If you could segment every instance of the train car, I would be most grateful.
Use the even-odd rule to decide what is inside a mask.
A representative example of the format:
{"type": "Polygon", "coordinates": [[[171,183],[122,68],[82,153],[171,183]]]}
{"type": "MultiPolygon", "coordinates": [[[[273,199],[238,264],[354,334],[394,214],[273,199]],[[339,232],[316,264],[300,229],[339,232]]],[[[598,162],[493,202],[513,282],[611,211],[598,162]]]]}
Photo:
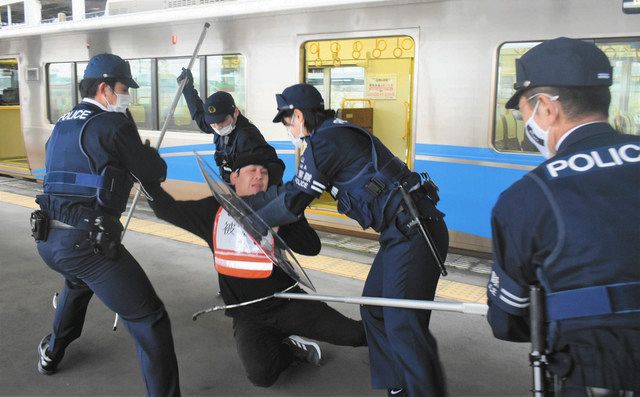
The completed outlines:
{"type": "MultiPolygon", "coordinates": [[[[130,108],[143,137],[155,142],[177,89],[176,77],[187,64],[205,22],[212,24],[193,70],[196,87],[203,98],[218,90],[230,91],[240,108],[259,128],[286,163],[285,180],[294,176],[297,154],[286,137],[284,126],[271,123],[276,107],[274,94],[299,81],[315,85],[325,97],[327,107],[337,110],[342,118],[367,127],[418,173],[427,171],[440,186],[441,205],[451,232],[451,247],[490,253],[490,211],[499,193],[543,160],[523,137],[523,120],[503,108],[515,79],[514,60],[543,39],[565,36],[593,41],[605,51],[614,66],[614,84],[612,88],[611,123],[625,133],[640,134],[640,15],[628,14],[621,0],[509,0],[425,0],[421,1],[355,0],[236,0],[204,5],[6,29],[0,30],[0,172],[42,178],[44,145],[58,117],[80,100],[77,85],[90,56],[109,51],[128,59],[140,88],[132,91],[133,102],[130,108]]],[[[167,188],[179,198],[200,198],[208,193],[194,160],[194,152],[213,154],[212,136],[200,133],[189,115],[183,99],[168,124],[168,132],[160,150],[169,167],[167,188]]],[[[319,227],[347,233],[362,233],[354,222],[339,214],[329,198],[319,198],[306,214],[319,227]]]]}

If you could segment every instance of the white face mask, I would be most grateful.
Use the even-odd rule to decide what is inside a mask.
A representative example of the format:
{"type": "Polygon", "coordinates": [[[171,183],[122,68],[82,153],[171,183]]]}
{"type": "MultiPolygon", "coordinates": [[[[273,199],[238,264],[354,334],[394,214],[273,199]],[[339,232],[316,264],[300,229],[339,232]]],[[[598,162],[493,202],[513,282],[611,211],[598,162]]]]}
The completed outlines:
{"type": "Polygon", "coordinates": [[[226,136],[230,134],[235,128],[235,119],[234,122],[226,126],[219,129],[216,128],[211,125],[214,130],[218,135],[222,136],[226,136]]]}
{"type": "Polygon", "coordinates": [[[294,119],[292,115],[291,120],[289,126],[286,126],[287,135],[290,140],[294,146],[296,150],[298,150],[302,148],[304,142],[302,137],[296,137],[293,135],[292,128],[293,121],[294,119]]]}
{"type": "MultiPolygon", "coordinates": [[[[534,118],[536,114],[540,102],[537,101],[532,113],[525,125],[525,132],[528,139],[538,150],[545,158],[549,159],[552,155],[548,146],[549,128],[547,130],[543,130],[537,123],[534,118]]],[[[530,100],[539,95],[545,95],[552,101],[558,100],[558,96],[551,96],[547,94],[537,94],[527,99],[530,100]]]]}
{"type": "Polygon", "coordinates": [[[216,133],[221,136],[225,136],[230,134],[235,128],[235,124],[230,124],[220,129],[213,128],[216,133]]]}
{"type": "Polygon", "coordinates": [[[131,101],[130,94],[120,94],[116,93],[112,88],[111,90],[116,96],[116,103],[117,104],[113,105],[107,100],[106,96],[104,97],[107,104],[107,110],[111,112],[115,112],[126,113],[126,110],[131,101]]]}

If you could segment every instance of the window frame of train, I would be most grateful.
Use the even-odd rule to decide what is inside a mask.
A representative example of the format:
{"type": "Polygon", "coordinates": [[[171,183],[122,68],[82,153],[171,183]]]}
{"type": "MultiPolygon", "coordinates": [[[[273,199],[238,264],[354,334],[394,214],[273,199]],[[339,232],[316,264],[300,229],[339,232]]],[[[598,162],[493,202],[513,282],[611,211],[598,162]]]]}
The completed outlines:
{"type": "MultiPolygon", "coordinates": [[[[207,97],[214,93],[214,89],[218,87],[232,94],[238,108],[245,113],[246,106],[246,57],[240,53],[230,54],[212,54],[199,56],[192,69],[194,80],[194,86],[198,91],[200,99],[205,101],[207,97]],[[234,81],[240,83],[233,85],[234,90],[230,90],[228,84],[225,87],[225,79],[229,80],[229,72],[223,69],[234,69],[230,67],[225,67],[225,61],[230,64],[235,63],[241,71],[234,81]],[[219,58],[218,68],[214,70],[214,61],[219,58]],[[211,78],[216,72],[216,79],[211,78]],[[235,91],[240,86],[240,90],[235,91]]],[[[169,84],[172,90],[170,94],[172,100],[178,87],[176,79],[179,75],[182,68],[189,64],[189,57],[163,57],[157,59],[156,79],[157,83],[157,108],[161,111],[164,104],[161,100],[163,82],[160,77],[163,72],[161,63],[171,61],[181,61],[180,68],[173,71],[175,73],[172,78],[173,83],[169,84]]],[[[174,112],[174,119],[176,118],[175,111],[181,112],[185,125],[169,124],[168,129],[177,132],[200,132],[199,127],[191,118],[184,96],[181,96],[174,112]],[[189,124],[185,123],[188,116],[189,124]]],[[[163,112],[160,116],[160,124],[164,123],[163,112]]],[[[167,71],[167,76],[172,75],[167,71]]]]}
{"type": "MultiPolygon", "coordinates": [[[[591,38],[582,40],[594,43],[606,53],[613,67],[613,84],[610,88],[612,96],[611,104],[609,110],[609,122],[617,129],[622,132],[640,135],[640,37],[618,37],[614,38],[591,38]],[[627,95],[623,95],[622,90],[626,90],[627,95]],[[620,107],[624,107],[624,112],[620,111],[620,107]]],[[[518,111],[505,110],[504,106],[509,97],[514,93],[513,86],[515,79],[515,61],[529,49],[540,43],[540,41],[503,42],[497,49],[497,58],[495,75],[494,100],[494,108],[491,139],[492,146],[497,152],[532,154],[538,153],[534,146],[530,144],[524,135],[524,121],[518,111]]]]}
{"type": "MultiPolygon", "coordinates": [[[[177,78],[182,67],[188,65],[189,57],[163,57],[152,58],[127,59],[130,63],[134,80],[141,86],[137,89],[129,89],[132,101],[130,109],[138,128],[146,130],[159,130],[164,123],[162,116],[166,114],[169,105],[175,96],[178,87],[177,78]],[[169,64],[177,70],[163,70],[163,63],[169,64]],[[143,97],[140,91],[143,87],[148,95],[143,97]],[[165,76],[164,80],[160,77],[164,72],[165,76]],[[162,100],[162,94],[167,97],[162,100]]],[[[238,107],[244,112],[246,107],[246,57],[238,52],[233,54],[200,55],[193,67],[194,83],[200,97],[203,101],[218,87],[232,93],[238,107]],[[233,69],[240,71],[234,75],[233,69]],[[230,80],[235,84],[229,85],[230,80]]],[[[54,62],[46,64],[47,100],[47,119],[53,125],[60,116],[67,112],[81,100],[78,84],[81,80],[88,61],[72,61],[70,62],[54,62]],[[65,83],[65,97],[72,98],[67,110],[67,103],[53,108],[50,68],[58,69],[59,65],[67,65],[69,72],[69,83],[65,83]]],[[[192,119],[183,95],[181,96],[173,116],[176,119],[176,111],[180,112],[181,124],[169,122],[168,129],[175,132],[199,132],[199,128],[192,119]]]]}

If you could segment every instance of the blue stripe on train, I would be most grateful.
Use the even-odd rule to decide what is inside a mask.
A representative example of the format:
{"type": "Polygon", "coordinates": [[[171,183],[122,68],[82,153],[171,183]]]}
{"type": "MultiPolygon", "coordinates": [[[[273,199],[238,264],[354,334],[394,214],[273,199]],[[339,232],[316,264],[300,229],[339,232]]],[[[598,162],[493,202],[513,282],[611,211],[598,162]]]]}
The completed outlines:
{"type": "MultiPolygon", "coordinates": [[[[450,229],[487,238],[491,238],[490,221],[491,210],[501,192],[524,175],[526,171],[475,164],[465,164],[416,159],[415,163],[417,172],[428,171],[440,187],[441,195],[440,209],[447,214],[446,220],[450,229]]],[[[509,164],[535,166],[543,160],[540,155],[499,154],[491,149],[442,145],[420,144],[416,147],[416,156],[430,156],[509,164]]],[[[197,167],[194,156],[190,155],[165,157],[168,165],[168,178],[197,182],[204,182],[197,167]]],[[[213,150],[213,146],[209,144],[202,144],[167,148],[161,149],[161,153],[174,153],[213,150]]],[[[295,172],[295,158],[293,154],[280,154],[279,155],[286,165],[284,181],[291,180],[295,172]]],[[[270,142],[278,150],[292,150],[292,145],[287,141],[270,142]]],[[[204,156],[210,161],[212,156],[204,156]]]]}
{"type": "Polygon", "coordinates": [[[416,155],[441,157],[462,159],[476,161],[495,162],[499,163],[524,165],[531,166],[536,166],[542,162],[544,158],[540,155],[523,154],[499,153],[492,149],[486,148],[471,147],[444,145],[423,144],[416,144],[416,155]]]}

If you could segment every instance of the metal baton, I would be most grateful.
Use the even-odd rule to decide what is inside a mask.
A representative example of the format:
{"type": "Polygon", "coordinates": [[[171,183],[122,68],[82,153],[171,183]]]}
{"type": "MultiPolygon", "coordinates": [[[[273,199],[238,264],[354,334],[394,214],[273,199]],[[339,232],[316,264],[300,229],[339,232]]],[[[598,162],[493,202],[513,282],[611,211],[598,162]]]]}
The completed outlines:
{"type": "Polygon", "coordinates": [[[424,300],[399,299],[375,297],[360,297],[338,296],[319,295],[295,293],[275,293],[273,297],[284,299],[292,299],[347,303],[374,306],[395,307],[402,308],[426,310],[446,311],[457,312],[467,314],[486,315],[489,307],[485,304],[473,303],[439,302],[424,300]]]}
{"type": "Polygon", "coordinates": [[[423,236],[440,271],[443,276],[447,276],[448,273],[444,265],[444,262],[441,258],[435,247],[431,237],[427,230],[425,229],[420,221],[418,211],[414,203],[411,198],[402,185],[399,186],[404,201],[407,206],[410,215],[413,219],[409,226],[418,225],[420,231],[423,236]]]}
{"type": "MultiPolygon", "coordinates": [[[[169,121],[173,115],[178,102],[186,85],[188,79],[186,78],[181,81],[172,103],[169,108],[155,148],[159,149],[165,135],[169,121]]],[[[201,46],[205,38],[207,31],[210,26],[210,23],[205,23],[189,63],[187,69],[191,70],[199,52],[201,46]]],[[[133,213],[141,194],[142,189],[138,189],[133,200],[126,219],[121,236],[121,240],[123,240],[133,213]]],[[[117,312],[113,326],[114,331],[117,329],[118,317],[117,312]]]]}
{"type": "Polygon", "coordinates": [[[531,340],[530,363],[533,373],[533,385],[532,394],[536,397],[545,397],[545,374],[546,366],[545,343],[543,328],[544,327],[542,293],[540,286],[536,285],[530,285],[530,328],[531,340]]]}

